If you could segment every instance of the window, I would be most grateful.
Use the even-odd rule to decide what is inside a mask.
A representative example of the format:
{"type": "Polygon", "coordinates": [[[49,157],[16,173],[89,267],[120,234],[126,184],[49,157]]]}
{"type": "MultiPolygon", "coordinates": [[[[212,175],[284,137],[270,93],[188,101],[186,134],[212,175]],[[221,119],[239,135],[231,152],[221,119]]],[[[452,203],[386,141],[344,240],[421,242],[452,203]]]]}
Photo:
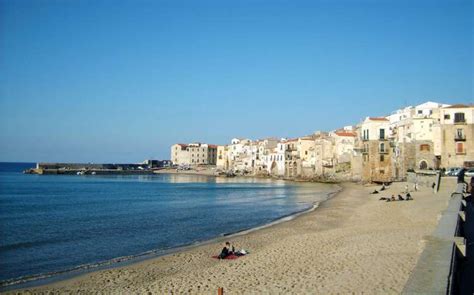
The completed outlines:
{"type": "Polygon", "coordinates": [[[379,132],[379,137],[381,140],[385,139],[385,129],[380,129],[379,132]]]}
{"type": "Polygon", "coordinates": [[[383,143],[381,143],[379,147],[379,151],[380,153],[384,153],[385,151],[385,144],[383,143]]]}
{"type": "Polygon", "coordinates": [[[450,115],[449,114],[445,114],[444,117],[445,120],[449,120],[450,119],[450,115]]]}
{"type": "Polygon", "coordinates": [[[308,151],[305,151],[305,155],[308,155],[308,151]]]}
{"type": "Polygon", "coordinates": [[[465,114],[463,113],[455,113],[454,122],[457,123],[464,123],[465,121],[465,114]]]}
{"type": "Polygon", "coordinates": [[[456,132],[456,136],[455,138],[459,140],[465,139],[464,134],[464,130],[462,129],[457,129],[456,132]]]}
{"type": "Polygon", "coordinates": [[[384,155],[382,155],[384,154],[380,155],[380,162],[384,162],[384,155]]]}
{"type": "Polygon", "coordinates": [[[420,116],[422,114],[422,110],[418,110],[417,112],[420,116]]]}
{"type": "Polygon", "coordinates": [[[365,130],[365,134],[364,138],[365,140],[369,140],[369,130],[367,129],[365,130]]]}
{"type": "Polygon", "coordinates": [[[464,143],[460,142],[459,142],[457,143],[456,144],[456,153],[459,154],[464,154],[465,152],[464,147],[464,143]]]}
{"type": "Polygon", "coordinates": [[[421,144],[419,148],[420,151],[424,151],[429,152],[430,150],[430,145],[428,144],[421,144]]]}

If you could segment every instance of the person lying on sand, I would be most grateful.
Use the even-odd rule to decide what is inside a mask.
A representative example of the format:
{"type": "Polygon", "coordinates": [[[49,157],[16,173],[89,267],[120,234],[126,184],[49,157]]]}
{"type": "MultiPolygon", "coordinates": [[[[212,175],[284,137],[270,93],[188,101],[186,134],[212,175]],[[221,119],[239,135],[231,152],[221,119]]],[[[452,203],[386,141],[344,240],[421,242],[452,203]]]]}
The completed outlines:
{"type": "Polygon", "coordinates": [[[384,191],[385,189],[385,185],[382,185],[381,189],[379,190],[384,191]]]}
{"type": "Polygon", "coordinates": [[[375,190],[370,194],[377,194],[380,193],[376,190],[375,190]]]}
{"type": "Polygon", "coordinates": [[[219,259],[223,259],[230,255],[234,254],[235,249],[232,245],[232,249],[230,242],[226,242],[225,245],[220,254],[218,257],[219,259]]]}
{"type": "MultiPolygon", "coordinates": [[[[378,200],[385,200],[387,202],[395,201],[397,200],[393,194],[391,197],[382,197],[378,200]]],[[[398,195],[398,201],[402,201],[405,200],[401,195],[398,195]]]]}

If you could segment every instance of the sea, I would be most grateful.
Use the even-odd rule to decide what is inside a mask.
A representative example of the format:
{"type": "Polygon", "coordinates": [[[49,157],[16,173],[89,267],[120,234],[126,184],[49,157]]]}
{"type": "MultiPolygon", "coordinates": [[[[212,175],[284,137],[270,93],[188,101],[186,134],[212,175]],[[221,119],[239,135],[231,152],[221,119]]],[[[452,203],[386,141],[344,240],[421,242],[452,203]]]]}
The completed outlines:
{"type": "Polygon", "coordinates": [[[26,169],[34,167],[36,163],[0,163],[0,287],[10,286],[57,276],[80,270],[91,270],[104,265],[110,265],[148,255],[162,255],[180,247],[197,244],[212,239],[255,228],[290,217],[296,214],[313,208],[330,197],[338,188],[331,184],[299,183],[278,180],[247,178],[229,178],[179,174],[134,175],[129,176],[67,175],[34,175],[21,173],[26,169]]]}

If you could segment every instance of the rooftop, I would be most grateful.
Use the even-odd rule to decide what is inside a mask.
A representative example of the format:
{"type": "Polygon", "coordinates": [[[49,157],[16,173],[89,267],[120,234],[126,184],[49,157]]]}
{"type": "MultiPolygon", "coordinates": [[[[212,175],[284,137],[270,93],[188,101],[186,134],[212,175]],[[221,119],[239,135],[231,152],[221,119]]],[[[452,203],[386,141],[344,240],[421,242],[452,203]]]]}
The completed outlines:
{"type": "Polygon", "coordinates": [[[369,120],[376,121],[389,121],[387,118],[383,117],[368,117],[369,120]]]}
{"type": "Polygon", "coordinates": [[[352,137],[356,137],[356,133],[355,132],[345,131],[338,131],[334,133],[339,136],[352,137]]]}
{"type": "Polygon", "coordinates": [[[450,106],[444,107],[444,109],[459,108],[470,108],[474,107],[474,105],[470,104],[471,105],[461,104],[455,104],[450,106]]]}

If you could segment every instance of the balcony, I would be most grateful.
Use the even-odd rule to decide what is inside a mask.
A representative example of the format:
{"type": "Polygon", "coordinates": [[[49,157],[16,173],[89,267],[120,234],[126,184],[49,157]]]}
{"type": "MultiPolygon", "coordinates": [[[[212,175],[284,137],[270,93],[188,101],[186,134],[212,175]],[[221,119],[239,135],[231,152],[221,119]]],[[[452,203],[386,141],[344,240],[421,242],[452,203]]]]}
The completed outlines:
{"type": "Polygon", "coordinates": [[[387,137],[379,136],[378,139],[380,141],[385,141],[389,139],[387,137]]]}
{"type": "Polygon", "coordinates": [[[454,140],[457,141],[466,141],[466,138],[464,134],[456,134],[454,140]]]}
{"type": "Polygon", "coordinates": [[[464,150],[456,150],[456,155],[465,155],[466,153],[466,149],[462,149],[464,150]]]}
{"type": "Polygon", "coordinates": [[[464,119],[455,119],[454,122],[454,124],[466,124],[466,120],[464,119]]]}
{"type": "Polygon", "coordinates": [[[388,149],[379,149],[379,154],[388,154],[388,149]]]}
{"type": "Polygon", "coordinates": [[[362,154],[368,154],[369,153],[369,149],[367,148],[362,148],[361,151],[362,154]]]}

